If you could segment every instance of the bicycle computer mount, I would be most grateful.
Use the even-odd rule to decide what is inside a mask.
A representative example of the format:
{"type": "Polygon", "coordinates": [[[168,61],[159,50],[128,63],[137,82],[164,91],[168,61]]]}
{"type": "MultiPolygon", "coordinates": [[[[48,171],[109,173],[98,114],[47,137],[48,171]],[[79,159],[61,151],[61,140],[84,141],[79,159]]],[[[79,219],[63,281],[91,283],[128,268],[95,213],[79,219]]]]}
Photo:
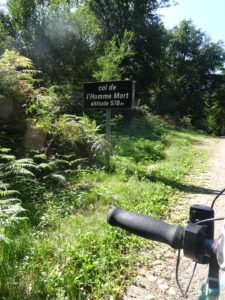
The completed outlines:
{"type": "Polygon", "coordinates": [[[184,235],[183,246],[184,256],[190,258],[196,262],[200,264],[208,264],[210,261],[210,254],[205,253],[203,241],[208,239],[213,240],[214,232],[214,222],[203,222],[209,219],[214,218],[214,211],[211,207],[196,204],[191,206],[189,214],[189,223],[185,230],[184,235]]]}

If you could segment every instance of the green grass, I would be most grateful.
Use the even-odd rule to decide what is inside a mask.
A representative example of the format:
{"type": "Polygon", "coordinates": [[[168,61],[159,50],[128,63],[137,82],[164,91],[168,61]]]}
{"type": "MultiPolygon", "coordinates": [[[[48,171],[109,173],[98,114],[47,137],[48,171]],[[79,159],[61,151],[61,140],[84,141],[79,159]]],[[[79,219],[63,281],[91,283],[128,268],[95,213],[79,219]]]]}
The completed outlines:
{"type": "Polygon", "coordinates": [[[134,264],[139,262],[143,258],[138,258],[137,252],[144,247],[153,247],[150,242],[127,233],[118,228],[110,227],[106,222],[106,216],[109,209],[115,205],[145,214],[149,214],[168,218],[179,194],[190,190],[194,188],[188,180],[187,174],[194,169],[198,172],[205,164],[209,153],[196,150],[196,145],[207,137],[201,134],[167,128],[158,118],[144,123],[136,121],[131,127],[130,132],[126,129],[119,134],[114,134],[113,139],[114,149],[110,170],[91,168],[87,170],[78,170],[70,180],[66,188],[56,192],[46,190],[40,203],[36,203],[33,219],[37,218],[38,222],[23,223],[19,229],[11,233],[12,243],[1,245],[0,260],[0,297],[7,299],[103,299],[116,299],[127,280],[134,264]],[[133,136],[129,138],[128,133],[133,136]]]}

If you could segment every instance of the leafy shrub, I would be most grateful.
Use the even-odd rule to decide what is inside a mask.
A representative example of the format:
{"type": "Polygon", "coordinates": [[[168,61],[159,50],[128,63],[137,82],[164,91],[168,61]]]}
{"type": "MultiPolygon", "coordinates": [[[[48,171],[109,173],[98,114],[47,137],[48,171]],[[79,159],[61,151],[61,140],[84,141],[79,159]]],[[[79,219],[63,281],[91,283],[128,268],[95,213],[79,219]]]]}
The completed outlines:
{"type": "Polygon", "coordinates": [[[17,96],[27,94],[33,90],[33,84],[35,81],[34,76],[39,72],[31,69],[33,66],[31,60],[13,51],[6,50],[0,59],[0,94],[8,96],[8,94],[13,95],[17,94],[17,96]]]}
{"type": "Polygon", "coordinates": [[[111,163],[110,166],[112,171],[119,173],[121,173],[126,176],[131,177],[129,176],[134,176],[141,180],[142,179],[146,179],[150,178],[150,173],[145,166],[141,165],[137,165],[131,158],[114,155],[111,159],[111,163]]]}
{"type": "Polygon", "coordinates": [[[16,160],[14,156],[9,154],[10,150],[5,148],[0,148],[0,241],[9,242],[9,240],[7,237],[7,229],[11,229],[16,224],[25,218],[19,216],[20,212],[24,212],[24,208],[22,208],[20,201],[17,197],[19,194],[18,190],[14,189],[13,181],[17,180],[21,176],[29,176],[34,175],[26,167],[31,165],[31,160],[16,160]]]}
{"type": "Polygon", "coordinates": [[[131,32],[125,30],[122,39],[119,38],[119,35],[114,35],[112,39],[106,42],[104,49],[104,56],[99,57],[97,61],[100,69],[96,72],[94,72],[94,76],[98,81],[111,80],[121,80],[125,73],[126,68],[122,66],[123,59],[128,59],[134,55],[134,53],[130,43],[135,35],[131,32]]]}
{"type": "Polygon", "coordinates": [[[149,139],[140,138],[125,136],[121,136],[117,142],[114,151],[117,155],[119,155],[132,158],[133,161],[138,162],[144,162],[157,161],[165,158],[164,152],[163,151],[165,146],[164,146],[162,142],[152,141],[149,139]]]}
{"type": "Polygon", "coordinates": [[[186,115],[188,116],[183,116],[180,120],[179,122],[182,127],[184,128],[191,129],[193,128],[192,124],[192,120],[190,115],[186,115]]]}
{"type": "Polygon", "coordinates": [[[38,71],[34,70],[32,64],[31,60],[13,51],[6,50],[0,58],[0,125],[6,127],[13,128],[15,132],[19,132],[24,133],[24,126],[26,117],[25,114],[25,108],[28,102],[34,98],[36,93],[33,85],[38,81],[34,78],[38,73],[38,71]]]}
{"type": "Polygon", "coordinates": [[[61,153],[75,153],[79,157],[87,158],[91,160],[98,158],[100,158],[105,155],[105,153],[109,151],[109,146],[105,139],[98,132],[99,128],[94,120],[92,121],[86,116],[81,117],[68,115],[63,115],[54,125],[53,133],[54,141],[57,145],[58,149],[61,153]]]}
{"type": "Polygon", "coordinates": [[[225,133],[224,116],[225,118],[225,105],[224,96],[225,88],[225,84],[223,84],[213,93],[212,94],[206,102],[205,113],[206,118],[205,119],[205,126],[209,132],[218,135],[224,135],[225,133]]]}
{"type": "Polygon", "coordinates": [[[138,138],[145,138],[150,139],[153,141],[159,141],[163,142],[164,138],[163,137],[167,129],[173,128],[174,127],[171,123],[164,120],[160,117],[149,112],[149,108],[145,106],[137,107],[137,108],[126,113],[124,117],[124,121],[121,125],[120,129],[120,133],[124,135],[129,135],[138,138]],[[126,125],[129,124],[129,126],[126,125]]]}

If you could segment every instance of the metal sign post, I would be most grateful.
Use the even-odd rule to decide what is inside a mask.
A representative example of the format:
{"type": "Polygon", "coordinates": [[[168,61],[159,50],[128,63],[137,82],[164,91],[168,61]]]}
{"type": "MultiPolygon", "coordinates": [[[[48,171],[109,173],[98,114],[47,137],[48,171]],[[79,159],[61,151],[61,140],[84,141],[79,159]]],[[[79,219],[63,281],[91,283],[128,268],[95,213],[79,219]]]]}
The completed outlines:
{"type": "MultiPolygon", "coordinates": [[[[134,107],[135,91],[135,82],[130,80],[124,81],[116,81],[94,82],[88,82],[84,83],[83,93],[84,97],[84,107],[88,109],[95,109],[106,110],[106,140],[110,145],[111,123],[110,125],[111,117],[111,109],[128,109],[134,107]]],[[[111,151],[109,150],[106,155],[106,163],[108,167],[110,164],[110,157],[111,151]]]]}
{"type": "Polygon", "coordinates": [[[110,146],[111,130],[111,109],[107,109],[106,112],[106,140],[108,143],[108,147],[109,147],[107,152],[106,153],[106,164],[108,168],[110,165],[110,161],[111,151],[110,146]]]}

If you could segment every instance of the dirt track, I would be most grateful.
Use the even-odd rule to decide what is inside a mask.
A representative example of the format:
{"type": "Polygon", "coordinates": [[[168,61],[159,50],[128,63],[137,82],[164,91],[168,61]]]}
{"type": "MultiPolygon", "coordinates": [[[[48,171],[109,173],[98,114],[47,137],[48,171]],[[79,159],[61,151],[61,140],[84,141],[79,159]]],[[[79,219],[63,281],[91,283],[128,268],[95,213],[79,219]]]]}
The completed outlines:
{"type": "MultiPolygon", "coordinates": [[[[179,300],[183,299],[175,281],[175,274],[176,256],[175,252],[166,245],[157,243],[157,250],[154,254],[145,253],[139,254],[142,255],[150,256],[149,265],[139,269],[134,283],[126,288],[122,300],[132,300],[136,299],[141,300],[179,300]]],[[[210,206],[213,199],[225,186],[225,137],[222,137],[218,140],[206,140],[198,145],[198,147],[203,147],[212,151],[212,155],[208,163],[207,171],[198,176],[193,178],[193,182],[196,187],[192,193],[187,194],[179,201],[178,205],[179,213],[176,215],[182,215],[188,218],[189,208],[192,204],[198,204],[210,206]]],[[[195,300],[201,295],[201,288],[207,277],[208,266],[198,265],[188,295],[188,299],[195,300]]],[[[193,267],[193,263],[188,259],[183,257],[180,266],[179,279],[180,277],[181,286],[185,289],[190,277],[193,267]]],[[[214,208],[216,217],[223,216],[225,215],[225,195],[222,195],[218,200],[214,208]]],[[[222,224],[220,220],[219,222],[216,222],[216,236],[218,235],[222,224]]],[[[219,299],[225,300],[225,290],[221,294],[219,299]]]]}

